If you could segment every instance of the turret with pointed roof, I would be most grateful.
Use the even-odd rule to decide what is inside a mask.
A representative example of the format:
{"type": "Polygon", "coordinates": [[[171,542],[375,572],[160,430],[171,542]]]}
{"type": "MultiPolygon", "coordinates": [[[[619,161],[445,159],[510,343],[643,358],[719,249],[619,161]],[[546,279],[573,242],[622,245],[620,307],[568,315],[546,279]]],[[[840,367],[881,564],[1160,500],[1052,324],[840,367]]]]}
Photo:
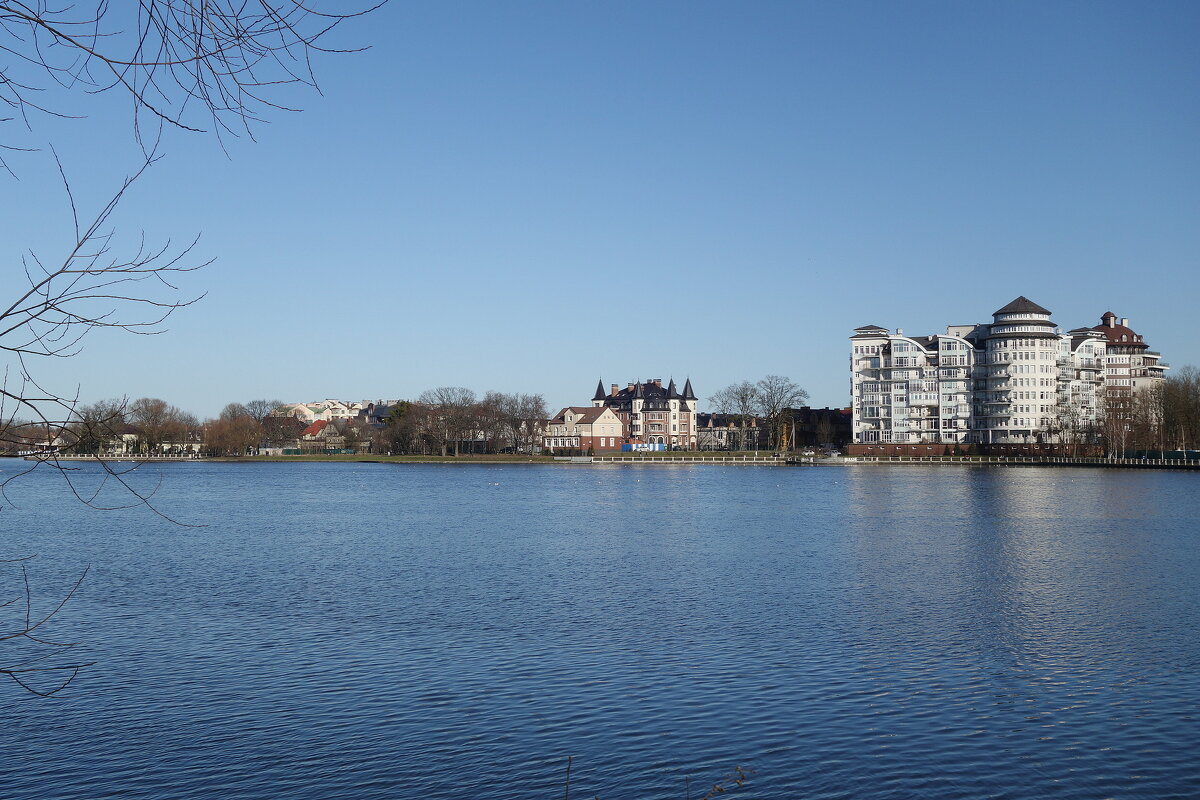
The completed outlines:
{"type": "Polygon", "coordinates": [[[602,376],[598,382],[597,388],[592,400],[597,401],[603,400],[607,393],[605,391],[602,376]]]}
{"type": "Polygon", "coordinates": [[[615,383],[609,393],[604,393],[602,379],[592,401],[593,407],[611,407],[626,427],[626,437],[635,443],[658,444],[685,449],[693,449],[697,446],[696,415],[698,400],[688,378],[681,393],[673,377],[664,388],[662,380],[657,379],[632,382],[620,390],[615,383]]]}

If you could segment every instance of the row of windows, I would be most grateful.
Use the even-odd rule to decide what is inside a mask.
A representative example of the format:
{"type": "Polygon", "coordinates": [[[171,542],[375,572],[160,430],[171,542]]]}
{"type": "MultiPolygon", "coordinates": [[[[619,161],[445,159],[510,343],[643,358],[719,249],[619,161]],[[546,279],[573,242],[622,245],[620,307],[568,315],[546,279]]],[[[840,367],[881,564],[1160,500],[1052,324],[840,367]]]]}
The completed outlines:
{"type": "Polygon", "coordinates": [[[1016,351],[1011,351],[1001,354],[995,354],[989,363],[1004,363],[1009,361],[1056,360],[1057,354],[1053,351],[1047,351],[1039,350],[1035,351],[1021,350],[1016,351]]]}
{"type": "Polygon", "coordinates": [[[987,350],[1003,350],[1025,348],[1033,348],[1059,350],[1060,340],[1052,339],[1044,339],[1040,338],[1036,339],[1017,338],[1015,339],[988,339],[987,346],[987,350]]]}

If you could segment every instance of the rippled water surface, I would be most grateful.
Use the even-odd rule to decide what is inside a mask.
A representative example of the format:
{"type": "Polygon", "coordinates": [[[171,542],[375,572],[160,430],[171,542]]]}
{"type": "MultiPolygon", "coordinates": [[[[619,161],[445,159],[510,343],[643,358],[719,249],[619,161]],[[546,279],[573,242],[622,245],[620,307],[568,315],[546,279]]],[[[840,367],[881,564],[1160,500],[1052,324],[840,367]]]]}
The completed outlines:
{"type": "MultiPolygon", "coordinates": [[[[672,798],[696,797],[739,764],[757,771],[737,798],[1156,798],[1200,796],[1200,553],[1200,474],[1063,469],[448,466],[341,464],[177,464],[141,468],[133,477],[144,488],[162,480],[155,503],[189,528],[138,510],[99,512],[83,509],[50,471],[27,476],[12,485],[0,516],[1,558],[38,553],[29,565],[34,601],[47,611],[89,564],[82,590],[54,622],[51,634],[80,640],[91,667],[60,697],[46,701],[0,686],[0,798],[561,798],[566,757],[573,754],[571,797],[672,798]]],[[[20,570],[0,563],[0,602],[20,595],[20,570]]]]}

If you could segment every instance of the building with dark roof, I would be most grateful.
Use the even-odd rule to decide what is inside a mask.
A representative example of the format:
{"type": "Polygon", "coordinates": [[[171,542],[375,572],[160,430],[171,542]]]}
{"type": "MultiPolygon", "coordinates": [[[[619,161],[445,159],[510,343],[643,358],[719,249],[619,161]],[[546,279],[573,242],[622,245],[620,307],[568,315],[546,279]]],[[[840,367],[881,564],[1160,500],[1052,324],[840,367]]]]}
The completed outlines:
{"type": "Polygon", "coordinates": [[[762,417],[714,412],[696,414],[697,423],[698,449],[707,451],[718,450],[762,450],[771,448],[768,441],[769,426],[762,417]]]}
{"type": "Polygon", "coordinates": [[[1101,316],[1101,324],[1090,329],[1103,334],[1106,340],[1106,383],[1112,392],[1131,394],[1155,386],[1164,379],[1164,373],[1168,366],[1161,361],[1161,353],[1150,350],[1143,337],[1130,328],[1128,318],[1118,318],[1111,310],[1101,316]]]}
{"type": "Polygon", "coordinates": [[[602,378],[592,399],[592,406],[611,408],[624,425],[627,440],[632,443],[658,444],[677,449],[696,449],[698,445],[696,419],[698,402],[689,378],[680,391],[672,378],[665,388],[660,378],[644,382],[630,382],[624,389],[613,383],[606,394],[602,378]]]}

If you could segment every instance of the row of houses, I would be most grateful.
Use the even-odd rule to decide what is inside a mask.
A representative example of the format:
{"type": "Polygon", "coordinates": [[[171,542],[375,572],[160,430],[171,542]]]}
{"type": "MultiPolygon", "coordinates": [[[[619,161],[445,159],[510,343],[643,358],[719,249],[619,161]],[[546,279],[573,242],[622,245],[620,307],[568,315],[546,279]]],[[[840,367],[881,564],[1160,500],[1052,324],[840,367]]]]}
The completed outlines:
{"type": "Polygon", "coordinates": [[[362,417],[368,404],[364,402],[341,401],[334,399],[325,399],[309,403],[289,403],[276,409],[274,416],[290,416],[309,425],[320,421],[329,422],[337,420],[352,420],[362,417]]]}
{"type": "MultiPolygon", "coordinates": [[[[612,383],[606,392],[601,378],[589,406],[566,406],[547,422],[542,442],[544,449],[553,451],[604,452],[626,450],[761,450],[770,448],[768,420],[755,416],[697,412],[698,401],[689,378],[680,391],[672,379],[665,388],[661,379],[630,383],[624,387],[612,383]]],[[[814,409],[805,407],[785,410],[781,415],[787,426],[789,447],[836,447],[850,441],[851,409],[814,409]]]]}
{"type": "MultiPolygon", "coordinates": [[[[533,422],[533,434],[521,444],[493,441],[494,428],[481,418],[476,425],[466,424],[451,448],[458,452],[493,452],[499,449],[537,450],[556,453],[596,453],[629,450],[760,450],[770,448],[768,421],[760,417],[698,412],[699,401],[689,378],[680,389],[674,380],[655,379],[607,385],[600,379],[589,405],[564,407],[550,418],[533,422]]],[[[289,419],[304,427],[290,446],[272,445],[280,452],[314,450],[323,442],[327,451],[362,445],[338,437],[346,422],[379,430],[385,428],[393,403],[386,401],[355,403],[327,400],[308,403],[288,403],[275,410],[276,419],[289,419]]],[[[789,447],[840,446],[850,441],[851,409],[814,409],[805,407],[785,410],[789,447]]],[[[439,410],[409,403],[423,411],[426,426],[436,419],[439,410]]]]}
{"type": "Polygon", "coordinates": [[[290,416],[270,416],[232,436],[217,432],[212,425],[180,424],[152,432],[119,420],[108,421],[98,430],[83,432],[75,426],[55,427],[32,425],[6,429],[0,448],[16,455],[49,455],[57,453],[85,454],[113,458],[153,457],[196,458],[206,455],[239,455],[285,453],[369,452],[373,448],[375,430],[352,419],[318,420],[308,425],[290,416]]]}

